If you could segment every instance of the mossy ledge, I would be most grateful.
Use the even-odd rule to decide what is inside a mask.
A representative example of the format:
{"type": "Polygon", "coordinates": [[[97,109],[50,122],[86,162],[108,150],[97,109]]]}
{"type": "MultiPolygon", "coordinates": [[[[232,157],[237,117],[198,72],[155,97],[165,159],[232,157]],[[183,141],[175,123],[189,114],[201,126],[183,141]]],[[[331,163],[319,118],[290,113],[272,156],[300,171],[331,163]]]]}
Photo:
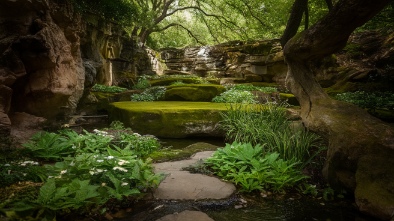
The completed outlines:
{"type": "Polygon", "coordinates": [[[127,126],[132,128],[136,132],[144,134],[150,134],[164,138],[175,138],[196,137],[200,136],[209,137],[222,137],[224,132],[219,129],[218,125],[222,118],[221,117],[220,112],[226,111],[228,104],[221,103],[203,102],[160,101],[158,102],[119,102],[111,103],[109,109],[110,115],[112,120],[118,120],[122,122],[127,126]]]}

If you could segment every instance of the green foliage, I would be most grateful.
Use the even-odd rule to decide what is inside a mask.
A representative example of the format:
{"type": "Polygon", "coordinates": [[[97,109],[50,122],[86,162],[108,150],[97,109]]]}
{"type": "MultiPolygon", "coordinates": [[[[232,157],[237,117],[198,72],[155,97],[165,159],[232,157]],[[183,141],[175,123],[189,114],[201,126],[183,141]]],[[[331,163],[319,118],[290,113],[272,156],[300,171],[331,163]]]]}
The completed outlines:
{"type": "Polygon", "coordinates": [[[91,91],[99,92],[112,93],[119,93],[127,90],[128,89],[116,86],[107,86],[99,84],[95,84],[91,89],[91,91]]]}
{"type": "Polygon", "coordinates": [[[227,87],[227,91],[224,92],[218,96],[214,97],[211,102],[224,103],[242,103],[251,104],[258,103],[256,96],[251,93],[251,91],[259,91],[264,93],[268,93],[277,92],[277,88],[273,87],[260,87],[251,85],[243,84],[239,84],[235,85],[231,85],[227,87]]]}
{"type": "MultiPolygon", "coordinates": [[[[119,122],[113,122],[107,132],[95,129],[93,134],[86,131],[81,135],[71,130],[61,130],[58,134],[50,133],[46,136],[38,135],[33,138],[43,147],[45,142],[68,147],[73,153],[57,151],[49,154],[43,149],[37,148],[30,152],[34,157],[51,156],[51,159],[59,159],[63,156],[68,155],[53,165],[47,165],[39,170],[35,167],[29,166],[30,170],[22,170],[9,164],[0,166],[0,175],[8,179],[10,174],[14,181],[20,180],[20,174],[26,172],[35,173],[27,175],[25,180],[42,181],[47,180],[41,188],[36,199],[28,199],[20,201],[7,202],[1,205],[8,210],[16,212],[17,219],[54,220],[56,215],[78,210],[83,213],[94,211],[100,209],[107,202],[112,199],[122,200],[126,197],[138,196],[149,188],[156,187],[162,178],[154,174],[150,159],[144,160],[147,155],[159,148],[160,144],[154,136],[142,136],[127,129],[119,122]]],[[[38,163],[31,161],[25,161],[17,166],[35,165],[38,163]]]]}
{"type": "Polygon", "coordinates": [[[355,92],[349,92],[338,94],[334,97],[338,100],[344,101],[347,102],[352,103],[360,107],[372,110],[379,109],[386,109],[393,110],[394,108],[394,93],[388,92],[373,92],[357,91],[355,92]]]}
{"type": "Polygon", "coordinates": [[[259,91],[264,93],[268,93],[277,92],[277,88],[273,87],[260,87],[251,85],[243,84],[237,84],[235,85],[231,85],[230,90],[247,91],[259,91]]]}
{"type": "Polygon", "coordinates": [[[147,88],[151,86],[149,81],[146,76],[140,76],[138,79],[137,83],[133,86],[133,90],[134,89],[142,90],[147,88]]]}
{"type": "Polygon", "coordinates": [[[230,90],[224,92],[218,96],[214,97],[212,100],[212,102],[221,103],[239,103],[250,104],[257,103],[255,96],[250,92],[249,91],[233,90],[230,89],[230,90]]]}
{"type": "Polygon", "coordinates": [[[131,95],[131,101],[155,101],[160,100],[164,97],[166,89],[165,87],[161,86],[154,86],[156,87],[151,87],[146,89],[140,94],[135,94],[131,95]]]}
{"type": "Polygon", "coordinates": [[[82,11],[80,12],[88,14],[92,13],[101,17],[109,21],[116,22],[121,24],[127,26],[137,18],[139,13],[138,7],[135,2],[130,0],[72,0],[73,3],[77,10],[82,11]]]}
{"type": "Polygon", "coordinates": [[[46,169],[40,166],[38,162],[27,160],[18,162],[14,161],[2,163],[0,165],[0,186],[5,187],[3,186],[8,186],[14,183],[22,182],[24,181],[41,182],[45,181],[47,177],[46,173],[46,169]]]}
{"type": "Polygon", "coordinates": [[[173,86],[180,86],[185,85],[185,83],[181,81],[178,81],[174,82],[170,85],[173,86]]]}
{"type": "Polygon", "coordinates": [[[275,152],[264,154],[263,146],[259,145],[253,146],[249,143],[239,143],[235,142],[232,144],[228,144],[223,148],[219,148],[212,157],[207,159],[206,163],[214,170],[216,175],[240,185],[243,191],[250,192],[256,190],[271,190],[275,192],[282,192],[292,187],[308,177],[302,175],[297,166],[298,161],[280,159],[279,154],[275,152]]]}
{"type": "Polygon", "coordinates": [[[394,15],[393,17],[394,11],[394,2],[392,2],[388,4],[386,8],[376,15],[369,21],[359,28],[358,31],[373,30],[379,29],[381,31],[386,31],[393,30],[394,26],[394,15]]]}
{"type": "Polygon", "coordinates": [[[319,136],[308,131],[304,130],[304,128],[292,126],[291,122],[286,118],[286,109],[282,106],[273,103],[269,103],[266,105],[259,105],[247,106],[239,104],[230,106],[227,112],[222,112],[223,121],[221,122],[221,126],[226,133],[226,139],[237,142],[250,143],[254,145],[261,144],[265,144],[263,149],[265,153],[272,152],[276,152],[280,154],[280,157],[286,160],[294,160],[304,162],[308,162],[312,156],[310,150],[315,149],[319,150],[320,140],[319,136]]]}
{"type": "Polygon", "coordinates": [[[27,143],[23,144],[29,154],[37,158],[41,158],[47,160],[56,160],[68,155],[74,152],[71,145],[67,141],[64,137],[59,134],[47,132],[40,132],[34,135],[27,143]]]}

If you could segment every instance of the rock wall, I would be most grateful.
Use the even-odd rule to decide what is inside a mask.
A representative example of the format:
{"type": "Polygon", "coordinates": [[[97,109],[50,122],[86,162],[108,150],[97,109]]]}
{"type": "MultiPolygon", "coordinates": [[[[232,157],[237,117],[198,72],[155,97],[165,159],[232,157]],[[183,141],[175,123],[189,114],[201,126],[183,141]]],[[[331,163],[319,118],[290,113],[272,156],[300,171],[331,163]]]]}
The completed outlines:
{"type": "Polygon", "coordinates": [[[248,81],[254,81],[275,82],[283,86],[287,71],[287,67],[284,61],[282,50],[279,40],[265,40],[263,41],[244,42],[236,41],[213,46],[191,47],[183,49],[167,49],[162,51],[161,56],[167,67],[163,74],[196,74],[200,76],[213,76],[221,78],[242,78],[248,81]]]}
{"type": "Polygon", "coordinates": [[[75,112],[85,91],[96,83],[109,85],[116,84],[124,80],[116,73],[148,73],[151,69],[149,56],[145,50],[140,49],[117,25],[100,20],[97,16],[77,13],[69,0],[1,0],[0,5],[0,137],[7,137],[10,133],[13,113],[22,112],[52,120],[75,112]],[[138,64],[139,60],[145,63],[138,64]]]}

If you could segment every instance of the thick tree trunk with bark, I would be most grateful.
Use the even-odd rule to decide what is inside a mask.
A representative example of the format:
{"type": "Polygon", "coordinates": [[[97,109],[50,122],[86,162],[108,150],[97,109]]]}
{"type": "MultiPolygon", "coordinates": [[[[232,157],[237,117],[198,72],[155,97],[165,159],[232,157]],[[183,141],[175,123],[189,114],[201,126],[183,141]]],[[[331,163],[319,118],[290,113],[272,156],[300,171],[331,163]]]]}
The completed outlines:
{"type": "Polygon", "coordinates": [[[309,29],[293,37],[284,47],[285,58],[289,68],[287,79],[287,85],[300,102],[302,119],[307,128],[326,136],[329,141],[329,146],[326,165],[323,172],[330,184],[336,187],[343,187],[355,193],[356,203],[362,211],[386,220],[392,219],[394,214],[394,128],[371,116],[364,110],[353,105],[333,100],[327,95],[315,79],[314,74],[311,67],[319,61],[344,47],[351,33],[358,27],[363,24],[387,5],[391,0],[341,0],[331,9],[329,14],[309,29]]]}

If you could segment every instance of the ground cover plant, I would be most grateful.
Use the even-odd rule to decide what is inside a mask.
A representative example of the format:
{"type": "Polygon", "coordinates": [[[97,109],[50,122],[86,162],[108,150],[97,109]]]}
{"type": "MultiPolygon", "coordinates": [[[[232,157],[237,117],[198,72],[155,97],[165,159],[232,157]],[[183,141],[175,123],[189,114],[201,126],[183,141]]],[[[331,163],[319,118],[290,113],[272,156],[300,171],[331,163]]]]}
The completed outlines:
{"type": "Polygon", "coordinates": [[[338,100],[344,101],[347,102],[352,103],[360,107],[373,111],[377,109],[383,109],[394,110],[394,93],[390,92],[373,92],[358,91],[354,92],[347,92],[338,94],[334,97],[338,100]]]}
{"type": "Polygon", "coordinates": [[[161,100],[164,96],[166,91],[166,87],[160,86],[153,86],[155,87],[150,87],[145,89],[142,93],[138,94],[135,94],[131,95],[131,101],[154,101],[161,100]]]}
{"type": "Polygon", "coordinates": [[[269,103],[265,105],[258,104],[252,105],[234,104],[230,105],[228,111],[222,113],[223,120],[220,125],[224,130],[226,134],[226,139],[233,144],[228,144],[214,153],[213,157],[206,160],[206,164],[213,170],[216,175],[233,182],[239,185],[243,191],[249,192],[254,190],[280,192],[284,192],[288,189],[294,189],[298,186],[309,187],[308,191],[304,187],[303,192],[309,192],[310,187],[306,182],[307,176],[303,175],[301,171],[306,167],[319,152],[323,150],[320,137],[306,130],[302,127],[296,127],[286,118],[286,110],[284,106],[273,103],[269,103]]]}
{"type": "Polygon", "coordinates": [[[273,87],[260,87],[251,85],[243,84],[240,84],[236,85],[228,85],[226,91],[217,96],[212,99],[212,102],[223,103],[240,103],[253,104],[258,103],[258,97],[252,93],[252,91],[256,91],[266,93],[270,93],[277,92],[277,88],[273,87]]]}
{"type": "Polygon", "coordinates": [[[127,90],[128,89],[116,86],[108,86],[99,84],[95,84],[91,89],[91,91],[97,92],[114,93],[119,93],[127,90]]]}
{"type": "Polygon", "coordinates": [[[25,161],[21,162],[11,161],[1,165],[0,170],[1,179],[7,181],[6,185],[11,185],[13,181],[24,181],[43,182],[41,187],[29,192],[29,197],[23,197],[11,194],[3,197],[0,208],[10,219],[23,220],[55,220],[57,216],[64,216],[71,212],[83,214],[100,214],[106,211],[108,202],[127,200],[140,196],[149,189],[157,186],[162,178],[158,175],[154,174],[150,159],[146,159],[148,155],[160,147],[159,141],[154,136],[143,136],[123,127],[120,123],[116,122],[113,126],[104,130],[96,130],[79,134],[71,130],[63,130],[56,133],[43,132],[36,136],[26,146],[26,152],[29,157],[38,161],[25,161]],[[53,150],[46,151],[44,143],[40,138],[41,136],[53,150]],[[58,149],[52,144],[60,144],[58,149]],[[24,167],[21,170],[20,166],[28,166],[29,170],[24,167]]]}

